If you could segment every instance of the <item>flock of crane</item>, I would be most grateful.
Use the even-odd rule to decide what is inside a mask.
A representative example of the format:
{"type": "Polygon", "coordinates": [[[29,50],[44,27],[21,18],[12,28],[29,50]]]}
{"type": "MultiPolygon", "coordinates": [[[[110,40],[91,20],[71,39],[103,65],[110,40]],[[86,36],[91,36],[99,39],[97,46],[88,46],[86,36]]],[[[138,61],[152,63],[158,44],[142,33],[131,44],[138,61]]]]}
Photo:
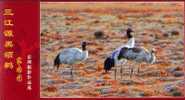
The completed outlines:
{"type": "MultiPolygon", "coordinates": [[[[135,44],[135,39],[132,34],[133,30],[130,28],[129,27],[126,31],[126,35],[128,39],[128,41],[127,43],[122,45],[116,49],[110,54],[108,56],[105,60],[104,63],[104,69],[107,74],[112,68],[113,67],[115,67],[115,78],[116,80],[117,66],[121,65],[121,70],[120,68],[121,75],[121,79],[122,77],[124,64],[128,61],[132,61],[134,63],[138,63],[139,65],[143,62],[151,64],[155,63],[156,59],[155,54],[155,50],[153,49],[150,51],[142,47],[136,47],[135,44]]],[[[66,64],[71,65],[71,76],[73,80],[73,65],[76,64],[77,64],[87,59],[88,57],[88,51],[86,47],[89,44],[85,41],[83,41],[81,45],[82,49],[76,48],[66,48],[61,51],[56,57],[54,60],[54,68],[56,67],[58,71],[59,67],[63,64],[66,64]]],[[[133,73],[133,66],[130,66],[130,77],[132,77],[133,73]]],[[[138,74],[139,72],[139,66],[138,68],[138,74]]]]}

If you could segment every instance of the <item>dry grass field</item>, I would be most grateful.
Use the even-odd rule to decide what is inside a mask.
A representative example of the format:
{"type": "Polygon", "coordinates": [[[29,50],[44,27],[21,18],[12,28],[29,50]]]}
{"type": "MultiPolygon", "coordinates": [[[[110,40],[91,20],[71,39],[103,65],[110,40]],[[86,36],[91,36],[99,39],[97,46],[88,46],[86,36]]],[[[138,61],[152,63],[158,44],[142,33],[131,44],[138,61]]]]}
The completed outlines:
{"type": "Polygon", "coordinates": [[[184,90],[184,50],[184,11],[184,3],[41,3],[41,47],[41,84],[40,82],[41,90],[41,97],[60,97],[69,98],[104,97],[158,97],[171,96],[169,97],[180,96],[184,96],[183,92],[184,90]],[[132,27],[136,41],[136,46],[141,46],[150,50],[155,47],[156,51],[156,55],[157,59],[155,64],[144,64],[141,67],[141,72],[135,75],[130,79],[128,71],[129,66],[137,67],[139,65],[133,65],[131,61],[124,65],[125,69],[123,79],[118,78],[117,80],[114,80],[114,74],[112,70],[109,74],[104,74],[103,66],[105,58],[115,49],[127,42],[127,40],[124,33],[128,27],[132,27]],[[70,78],[70,66],[66,65],[60,68],[59,71],[54,71],[53,66],[53,62],[57,54],[65,48],[76,47],[80,48],[81,41],[89,41],[87,48],[89,52],[89,58],[80,64],[76,65],[74,70],[75,76],[73,82],[70,78]],[[101,31],[104,33],[104,37],[99,39],[95,38],[94,32],[101,31]]]}

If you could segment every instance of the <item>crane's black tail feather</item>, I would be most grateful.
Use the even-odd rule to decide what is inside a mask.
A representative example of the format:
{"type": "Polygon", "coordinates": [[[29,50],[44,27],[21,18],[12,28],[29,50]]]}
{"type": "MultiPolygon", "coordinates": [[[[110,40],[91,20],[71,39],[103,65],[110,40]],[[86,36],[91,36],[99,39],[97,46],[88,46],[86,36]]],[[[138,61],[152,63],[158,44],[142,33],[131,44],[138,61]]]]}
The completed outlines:
{"type": "Polygon", "coordinates": [[[115,62],[113,58],[109,57],[105,59],[107,60],[104,61],[104,68],[105,72],[109,72],[107,71],[111,70],[111,68],[115,66],[115,62]]]}
{"type": "Polygon", "coordinates": [[[56,65],[58,71],[60,63],[59,55],[57,55],[54,61],[54,68],[56,65]]]}

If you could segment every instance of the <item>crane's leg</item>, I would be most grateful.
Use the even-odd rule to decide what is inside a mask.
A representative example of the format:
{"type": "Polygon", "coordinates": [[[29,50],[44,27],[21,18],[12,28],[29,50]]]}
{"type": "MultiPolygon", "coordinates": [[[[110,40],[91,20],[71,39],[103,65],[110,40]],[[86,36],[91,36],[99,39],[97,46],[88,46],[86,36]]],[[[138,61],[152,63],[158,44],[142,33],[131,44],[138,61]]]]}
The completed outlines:
{"type": "Polygon", "coordinates": [[[131,68],[130,77],[131,79],[133,75],[133,68],[131,68]]]}
{"type": "MultiPolygon", "coordinates": [[[[131,64],[131,69],[130,74],[130,78],[132,78],[133,72],[133,64],[131,64]]],[[[135,65],[135,64],[134,63],[134,65],[135,65]]]]}
{"type": "Polygon", "coordinates": [[[137,74],[139,74],[141,65],[140,63],[139,66],[137,70],[137,74]]]}
{"type": "Polygon", "coordinates": [[[71,67],[71,77],[73,81],[73,64],[71,67]]]}
{"type": "Polygon", "coordinates": [[[120,71],[121,79],[122,81],[123,73],[123,64],[121,64],[121,70],[120,71]]]}
{"type": "Polygon", "coordinates": [[[124,74],[123,75],[124,69],[124,64],[126,64],[126,60],[122,62],[121,65],[121,70],[120,71],[121,75],[121,79],[122,79],[124,74]]]}
{"type": "Polygon", "coordinates": [[[117,69],[116,67],[114,71],[116,72],[114,72],[115,74],[115,79],[116,81],[117,69]]]}

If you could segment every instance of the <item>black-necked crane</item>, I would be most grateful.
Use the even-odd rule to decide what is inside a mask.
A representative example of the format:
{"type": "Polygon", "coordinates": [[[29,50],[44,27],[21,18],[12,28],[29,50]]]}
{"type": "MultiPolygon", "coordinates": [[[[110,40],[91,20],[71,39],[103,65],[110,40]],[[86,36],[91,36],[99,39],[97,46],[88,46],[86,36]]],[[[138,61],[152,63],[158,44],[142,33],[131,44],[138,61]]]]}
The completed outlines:
{"type": "MultiPolygon", "coordinates": [[[[150,51],[149,51],[146,49],[142,47],[135,47],[131,48],[123,47],[123,49],[122,47],[118,56],[118,59],[124,59],[134,62],[138,63],[136,65],[138,64],[141,65],[141,63],[145,62],[146,63],[152,64],[155,63],[156,59],[155,53],[155,49],[153,49],[150,51]]],[[[135,67],[131,66],[131,70],[130,77],[132,77],[133,72],[133,68],[135,67]]],[[[139,69],[140,65],[138,68],[138,73],[139,71],[139,69]]]]}
{"type": "Polygon", "coordinates": [[[62,50],[56,57],[54,61],[54,66],[58,67],[57,68],[58,71],[60,65],[62,64],[66,64],[71,65],[71,75],[73,80],[73,65],[76,64],[77,64],[87,59],[88,57],[88,52],[86,48],[87,42],[83,41],[81,45],[82,49],[76,48],[67,48],[62,50]]]}
{"type": "MultiPolygon", "coordinates": [[[[129,27],[126,31],[126,35],[128,39],[128,42],[125,44],[124,44],[115,50],[110,54],[111,55],[107,57],[104,62],[104,69],[106,73],[110,70],[111,70],[112,67],[116,66],[121,65],[121,74],[122,72],[122,67],[125,62],[126,64],[126,59],[118,59],[118,54],[119,56],[120,51],[123,47],[132,48],[135,46],[135,39],[132,34],[133,30],[130,28],[129,27]]],[[[117,69],[116,67],[114,71],[115,75],[115,80],[116,78],[117,69]]]]}

